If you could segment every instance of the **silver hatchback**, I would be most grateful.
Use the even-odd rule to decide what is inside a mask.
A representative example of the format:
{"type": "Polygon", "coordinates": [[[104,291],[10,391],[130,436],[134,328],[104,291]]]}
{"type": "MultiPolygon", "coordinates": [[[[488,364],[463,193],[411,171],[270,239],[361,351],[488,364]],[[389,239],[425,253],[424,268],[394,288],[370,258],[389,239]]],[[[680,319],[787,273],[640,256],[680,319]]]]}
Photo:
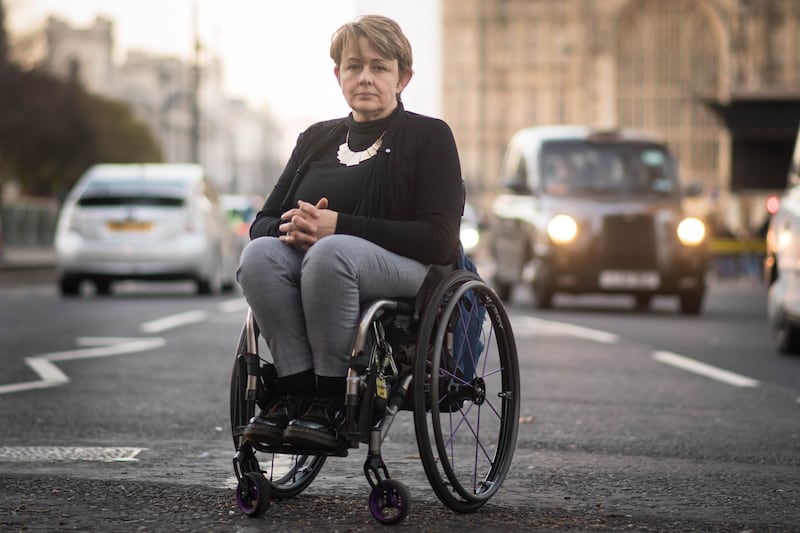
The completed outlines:
{"type": "Polygon", "coordinates": [[[64,202],[56,230],[55,246],[61,293],[67,297],[79,294],[82,281],[92,281],[99,294],[110,293],[114,280],[194,280],[198,293],[210,293],[233,288],[236,264],[238,260],[235,236],[219,204],[219,196],[206,177],[202,166],[193,164],[104,164],[91,167],[76,184],[64,202]]]}

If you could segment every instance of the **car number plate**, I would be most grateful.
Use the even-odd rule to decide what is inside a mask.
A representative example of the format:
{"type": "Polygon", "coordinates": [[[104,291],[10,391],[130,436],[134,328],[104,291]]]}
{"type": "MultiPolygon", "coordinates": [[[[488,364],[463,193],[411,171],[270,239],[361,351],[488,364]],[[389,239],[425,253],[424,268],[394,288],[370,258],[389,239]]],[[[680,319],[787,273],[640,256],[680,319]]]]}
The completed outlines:
{"type": "Polygon", "coordinates": [[[652,271],[628,271],[609,270],[600,272],[598,282],[601,289],[655,289],[659,287],[660,281],[660,276],[658,272],[652,271]]]}
{"type": "Polygon", "coordinates": [[[153,226],[151,222],[133,221],[108,221],[107,226],[110,231],[124,231],[139,232],[150,231],[153,226]]]}

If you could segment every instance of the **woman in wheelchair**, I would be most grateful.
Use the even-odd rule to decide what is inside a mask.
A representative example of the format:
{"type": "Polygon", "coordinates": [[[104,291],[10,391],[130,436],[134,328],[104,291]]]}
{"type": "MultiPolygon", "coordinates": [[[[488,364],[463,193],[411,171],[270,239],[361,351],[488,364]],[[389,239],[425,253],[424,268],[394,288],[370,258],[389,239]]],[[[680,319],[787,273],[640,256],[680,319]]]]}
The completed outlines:
{"type": "Polygon", "coordinates": [[[400,95],[413,76],[410,42],[394,20],[370,14],[340,27],[332,37],[330,52],[334,65],[333,71],[350,110],[348,116],[313,124],[300,134],[286,166],[250,229],[251,240],[241,256],[237,279],[270,350],[278,376],[276,398],[244,428],[244,437],[254,442],[314,449],[334,449],[342,443],[339,433],[351,352],[363,303],[378,298],[414,298],[434,265],[453,265],[458,257],[458,233],[464,198],[458,151],[450,128],[443,121],[404,110],[400,95]]]}

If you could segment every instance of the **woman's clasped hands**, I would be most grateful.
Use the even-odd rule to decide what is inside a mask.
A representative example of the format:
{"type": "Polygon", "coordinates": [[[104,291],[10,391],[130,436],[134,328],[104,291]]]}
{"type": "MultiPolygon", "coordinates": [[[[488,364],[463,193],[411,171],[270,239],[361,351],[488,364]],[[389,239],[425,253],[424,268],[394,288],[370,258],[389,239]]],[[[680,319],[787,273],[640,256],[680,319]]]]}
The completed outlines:
{"type": "Polygon", "coordinates": [[[281,215],[282,224],[278,227],[281,232],[280,240],[302,249],[308,249],[321,238],[334,234],[338,216],[338,212],[327,209],[328,203],[327,198],[323,197],[315,205],[304,201],[298,201],[298,207],[290,209],[281,215]]]}

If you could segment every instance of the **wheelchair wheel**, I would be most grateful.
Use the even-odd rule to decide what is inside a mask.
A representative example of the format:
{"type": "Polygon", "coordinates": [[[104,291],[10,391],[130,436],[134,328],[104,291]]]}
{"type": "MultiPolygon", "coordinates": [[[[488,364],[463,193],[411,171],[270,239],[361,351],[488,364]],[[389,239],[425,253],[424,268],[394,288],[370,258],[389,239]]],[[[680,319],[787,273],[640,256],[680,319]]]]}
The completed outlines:
{"type": "Polygon", "coordinates": [[[369,497],[369,508],[374,518],[383,524],[396,524],[402,521],[407,517],[410,507],[410,494],[408,489],[405,485],[398,481],[393,479],[385,479],[379,484],[373,487],[369,497]]]}
{"type": "Polygon", "coordinates": [[[253,517],[258,517],[264,514],[270,505],[270,486],[264,476],[256,472],[247,472],[239,483],[236,490],[236,495],[237,503],[241,511],[248,516],[253,517]]]}
{"type": "MultiPolygon", "coordinates": [[[[318,474],[325,462],[326,456],[263,452],[256,457],[256,450],[250,447],[249,452],[242,457],[242,469],[244,473],[254,473],[263,474],[270,487],[270,492],[272,500],[280,500],[295,497],[308,487],[318,474]]],[[[257,326],[248,319],[243,329],[237,348],[237,356],[234,362],[231,379],[230,394],[230,415],[232,435],[237,452],[242,445],[241,435],[250,418],[255,414],[256,406],[253,402],[248,402],[246,397],[247,379],[247,366],[241,354],[258,352],[257,340],[258,336],[257,326]]],[[[259,386],[260,394],[267,394],[263,388],[259,386]]]]}
{"type": "Polygon", "coordinates": [[[517,439],[520,397],[519,368],[515,343],[507,314],[498,295],[475,274],[465,271],[456,271],[445,278],[434,292],[421,320],[414,380],[414,417],[418,448],[428,480],[440,500],[454,511],[465,513],[477,511],[497,492],[508,473],[517,439]],[[476,335],[463,334],[472,329],[476,335]]]}

